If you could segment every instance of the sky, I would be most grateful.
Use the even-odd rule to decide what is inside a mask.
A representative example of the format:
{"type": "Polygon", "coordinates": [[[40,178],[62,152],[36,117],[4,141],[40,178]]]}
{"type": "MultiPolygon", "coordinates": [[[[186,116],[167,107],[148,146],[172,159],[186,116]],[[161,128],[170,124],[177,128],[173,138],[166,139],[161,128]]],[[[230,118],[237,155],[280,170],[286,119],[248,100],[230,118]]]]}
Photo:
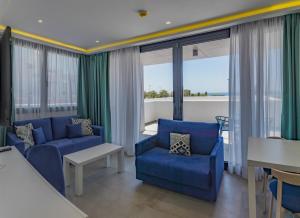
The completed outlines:
{"type": "MultiPolygon", "coordinates": [[[[219,57],[215,57],[202,59],[188,60],[183,62],[183,77],[184,89],[189,89],[193,94],[198,92],[202,93],[206,92],[211,93],[228,93],[229,61],[229,56],[221,56],[219,57]]],[[[164,63],[166,64],[148,65],[144,66],[144,87],[145,91],[153,90],[158,91],[162,89],[169,91],[169,92],[173,90],[172,85],[173,87],[172,64],[170,63],[164,63]]]]}

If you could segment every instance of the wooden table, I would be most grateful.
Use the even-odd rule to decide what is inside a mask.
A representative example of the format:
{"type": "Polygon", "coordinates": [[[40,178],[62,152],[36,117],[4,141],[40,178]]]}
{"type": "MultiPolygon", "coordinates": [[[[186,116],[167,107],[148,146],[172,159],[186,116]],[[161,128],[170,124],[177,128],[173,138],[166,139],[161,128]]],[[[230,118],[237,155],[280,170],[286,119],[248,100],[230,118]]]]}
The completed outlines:
{"type": "Polygon", "coordinates": [[[300,173],[300,141],[296,141],[279,139],[275,139],[255,138],[251,137],[248,141],[248,184],[249,206],[249,218],[255,218],[257,214],[256,213],[256,198],[255,175],[255,167],[273,168],[285,171],[300,173]]]}
{"type": "Polygon", "coordinates": [[[103,144],[86,149],[73,153],[64,156],[64,167],[65,185],[68,186],[70,185],[70,163],[75,167],[75,194],[79,196],[83,194],[83,166],[95,161],[105,158],[107,158],[107,165],[109,165],[110,156],[116,154],[118,158],[118,173],[122,172],[124,168],[124,154],[123,147],[121,146],[108,143],[103,144]]]}
{"type": "Polygon", "coordinates": [[[14,146],[11,151],[0,153],[0,217],[7,218],[65,218],[69,217],[76,218],[86,218],[87,216],[63,196],[44,179],[19,152],[14,146]]]}

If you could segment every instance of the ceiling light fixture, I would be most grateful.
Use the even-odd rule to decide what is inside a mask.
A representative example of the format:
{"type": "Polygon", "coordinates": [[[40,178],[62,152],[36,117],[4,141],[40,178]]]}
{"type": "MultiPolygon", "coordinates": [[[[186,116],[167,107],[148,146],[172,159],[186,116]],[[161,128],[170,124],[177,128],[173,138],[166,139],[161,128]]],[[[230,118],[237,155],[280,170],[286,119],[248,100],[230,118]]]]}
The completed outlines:
{"type": "Polygon", "coordinates": [[[43,20],[42,19],[38,19],[38,23],[43,23],[43,20]]]}
{"type": "Polygon", "coordinates": [[[169,25],[173,22],[169,21],[166,21],[165,24],[167,25],[169,25]]]}
{"type": "Polygon", "coordinates": [[[137,11],[138,15],[142,18],[148,16],[149,12],[146,10],[142,9],[137,11]]]}

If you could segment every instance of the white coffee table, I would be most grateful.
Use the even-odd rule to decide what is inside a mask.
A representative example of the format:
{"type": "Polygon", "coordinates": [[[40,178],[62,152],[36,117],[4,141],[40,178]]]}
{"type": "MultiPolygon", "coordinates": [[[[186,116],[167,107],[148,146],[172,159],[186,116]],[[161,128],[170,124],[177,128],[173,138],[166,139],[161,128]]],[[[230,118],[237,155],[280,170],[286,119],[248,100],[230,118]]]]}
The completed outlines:
{"type": "Polygon", "coordinates": [[[75,194],[79,196],[83,194],[83,166],[98,160],[105,158],[107,159],[107,165],[109,166],[110,155],[117,155],[118,165],[118,173],[121,173],[124,169],[124,152],[123,147],[115,144],[106,143],[86,149],[73,153],[64,156],[63,159],[65,183],[66,187],[70,185],[70,163],[75,167],[75,194]]]}

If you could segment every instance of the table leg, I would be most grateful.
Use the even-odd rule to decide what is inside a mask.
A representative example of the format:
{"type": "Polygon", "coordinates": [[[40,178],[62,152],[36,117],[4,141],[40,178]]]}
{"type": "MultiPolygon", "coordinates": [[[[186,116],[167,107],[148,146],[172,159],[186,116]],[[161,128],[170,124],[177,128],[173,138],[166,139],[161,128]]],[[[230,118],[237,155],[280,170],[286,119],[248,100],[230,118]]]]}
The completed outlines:
{"type": "Polygon", "coordinates": [[[251,166],[248,165],[248,187],[249,211],[249,218],[256,218],[256,195],[255,178],[255,167],[251,166]]]}
{"type": "Polygon", "coordinates": [[[83,190],[83,167],[81,166],[75,166],[75,191],[76,195],[80,196],[81,194],[82,196],[83,190]]]}
{"type": "Polygon", "coordinates": [[[111,157],[112,156],[108,155],[106,157],[106,164],[107,168],[111,166],[111,157]]]}
{"type": "Polygon", "coordinates": [[[65,182],[65,186],[70,186],[70,163],[66,160],[64,158],[63,165],[63,169],[65,182]]]}
{"type": "Polygon", "coordinates": [[[120,173],[124,171],[124,153],[123,149],[121,150],[117,153],[118,157],[118,173],[120,173]]]}

